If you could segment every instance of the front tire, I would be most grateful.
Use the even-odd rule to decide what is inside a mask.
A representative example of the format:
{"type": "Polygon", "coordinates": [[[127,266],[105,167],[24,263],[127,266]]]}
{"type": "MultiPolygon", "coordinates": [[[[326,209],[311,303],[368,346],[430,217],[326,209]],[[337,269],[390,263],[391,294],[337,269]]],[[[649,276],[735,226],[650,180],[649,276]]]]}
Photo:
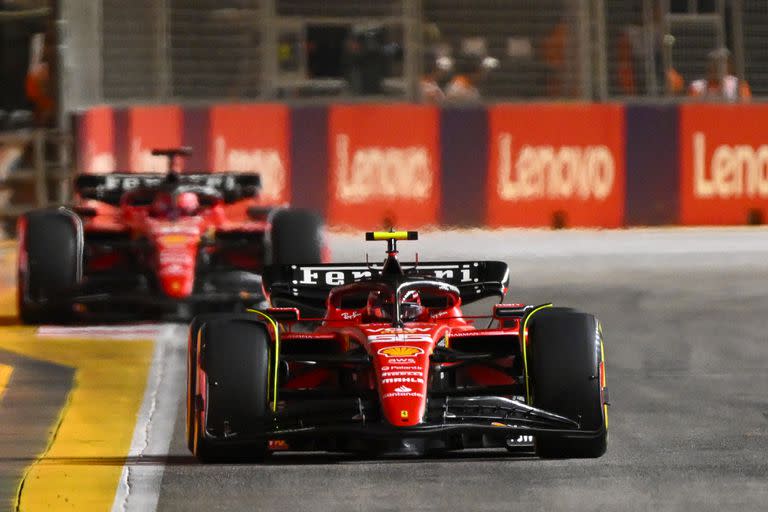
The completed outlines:
{"type": "Polygon", "coordinates": [[[562,436],[536,436],[536,453],[543,458],[595,458],[603,455],[607,448],[607,415],[604,397],[604,383],[603,341],[599,323],[594,316],[565,308],[550,308],[537,311],[529,320],[529,377],[531,381],[532,402],[534,406],[580,422],[582,430],[597,432],[594,437],[586,438],[562,436]]]}
{"type": "Polygon", "coordinates": [[[243,459],[262,460],[267,454],[267,440],[263,439],[246,444],[228,445],[228,441],[237,441],[270,428],[271,413],[268,400],[269,376],[270,336],[264,324],[254,318],[215,316],[205,320],[200,327],[197,346],[199,367],[196,363],[194,369],[204,372],[206,379],[205,390],[196,382],[198,393],[191,399],[193,432],[192,452],[201,462],[224,462],[243,459]]]}
{"type": "Polygon", "coordinates": [[[248,321],[253,320],[253,315],[246,313],[206,313],[194,317],[190,324],[188,332],[187,375],[187,398],[186,431],[187,444],[190,451],[193,451],[194,444],[195,428],[194,400],[196,399],[197,379],[197,362],[198,338],[201,332],[201,328],[207,321],[224,319],[231,320],[241,319],[248,321]]]}

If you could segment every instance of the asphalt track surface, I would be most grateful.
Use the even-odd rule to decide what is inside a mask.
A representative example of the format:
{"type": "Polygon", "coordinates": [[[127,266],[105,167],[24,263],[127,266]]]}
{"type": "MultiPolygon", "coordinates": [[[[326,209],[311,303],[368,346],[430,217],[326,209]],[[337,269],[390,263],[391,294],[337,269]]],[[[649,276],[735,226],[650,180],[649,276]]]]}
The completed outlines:
{"type": "MultiPolygon", "coordinates": [[[[120,476],[112,510],[315,510],[672,510],[677,511],[768,510],[768,229],[649,230],[609,232],[520,232],[424,234],[420,242],[401,242],[402,256],[407,260],[417,249],[421,259],[504,259],[512,268],[511,300],[532,303],[551,301],[598,314],[605,330],[608,385],[611,399],[609,452],[601,459],[546,461],[494,451],[461,452],[437,458],[372,460],[336,454],[277,455],[264,465],[200,465],[189,456],[184,443],[183,413],[184,327],[164,326],[157,340],[127,459],[120,476]]],[[[335,262],[362,260],[366,251],[378,259],[382,248],[354,237],[335,235],[330,238],[335,262]]],[[[0,453],[0,471],[9,464],[0,453]]]]}

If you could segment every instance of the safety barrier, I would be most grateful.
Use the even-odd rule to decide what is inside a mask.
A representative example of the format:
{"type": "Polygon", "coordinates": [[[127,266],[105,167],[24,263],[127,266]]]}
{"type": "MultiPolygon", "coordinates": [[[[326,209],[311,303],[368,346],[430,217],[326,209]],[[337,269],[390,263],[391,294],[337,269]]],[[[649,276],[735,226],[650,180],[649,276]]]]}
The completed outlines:
{"type": "Polygon", "coordinates": [[[436,225],[472,227],[614,227],[671,224],[692,225],[761,224],[768,213],[768,133],[761,124],[768,116],[768,105],[687,104],[683,105],[551,104],[541,103],[442,108],[410,104],[305,106],[274,104],[238,104],[203,107],[158,106],[117,109],[99,106],[75,117],[79,167],[83,172],[164,171],[166,161],[150,155],[151,148],[190,145],[196,149],[185,168],[260,172],[264,185],[263,198],[274,203],[288,202],[323,212],[331,226],[361,228],[396,226],[414,228],[436,225]]]}

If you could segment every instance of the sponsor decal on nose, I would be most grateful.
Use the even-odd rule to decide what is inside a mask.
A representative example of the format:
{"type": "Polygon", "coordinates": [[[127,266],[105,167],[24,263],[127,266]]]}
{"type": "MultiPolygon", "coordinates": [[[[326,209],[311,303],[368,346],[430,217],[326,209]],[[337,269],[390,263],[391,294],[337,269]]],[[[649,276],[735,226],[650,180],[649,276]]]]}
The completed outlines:
{"type": "Polygon", "coordinates": [[[377,354],[382,355],[389,358],[392,357],[410,357],[418,355],[424,354],[424,350],[420,348],[416,347],[404,346],[392,346],[388,347],[382,348],[377,351],[377,354]]]}

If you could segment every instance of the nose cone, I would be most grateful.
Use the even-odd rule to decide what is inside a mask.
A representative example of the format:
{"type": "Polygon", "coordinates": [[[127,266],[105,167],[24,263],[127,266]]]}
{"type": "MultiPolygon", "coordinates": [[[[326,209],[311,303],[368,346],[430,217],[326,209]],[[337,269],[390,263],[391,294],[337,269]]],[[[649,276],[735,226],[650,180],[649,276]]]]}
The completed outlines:
{"type": "Polygon", "coordinates": [[[429,357],[426,350],[420,346],[400,344],[393,345],[378,346],[374,362],[379,384],[379,392],[384,416],[391,425],[404,427],[417,425],[421,422],[425,411],[427,388],[427,377],[429,366],[429,357]]]}
{"type": "Polygon", "coordinates": [[[199,241],[199,233],[170,233],[157,236],[156,255],[157,274],[161,289],[168,298],[181,299],[188,297],[192,294],[196,275],[196,257],[199,241]]]}
{"type": "Polygon", "coordinates": [[[188,297],[192,294],[193,286],[193,280],[190,276],[178,275],[161,276],[161,287],[166,296],[177,299],[182,299],[188,297]]]}
{"type": "Polygon", "coordinates": [[[416,387],[412,387],[403,383],[392,390],[382,394],[382,401],[384,416],[389,423],[394,426],[405,427],[418,425],[424,416],[426,390],[416,387]]]}

